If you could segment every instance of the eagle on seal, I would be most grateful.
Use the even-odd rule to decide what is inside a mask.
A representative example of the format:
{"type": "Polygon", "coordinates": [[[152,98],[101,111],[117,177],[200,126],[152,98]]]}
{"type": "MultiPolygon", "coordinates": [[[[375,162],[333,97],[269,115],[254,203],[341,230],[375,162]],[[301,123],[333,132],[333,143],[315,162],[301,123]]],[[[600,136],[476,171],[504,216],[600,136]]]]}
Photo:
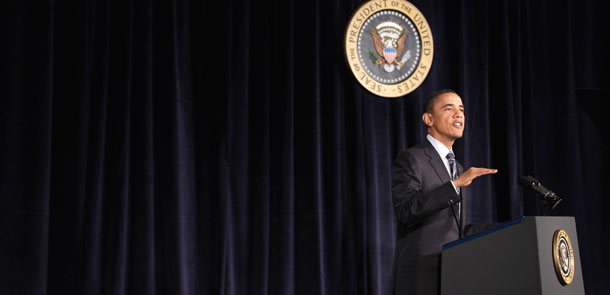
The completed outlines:
{"type": "Polygon", "coordinates": [[[404,64],[396,59],[401,56],[404,50],[405,44],[405,39],[407,35],[407,31],[403,30],[399,37],[396,39],[386,36],[382,38],[375,29],[371,29],[371,34],[374,41],[374,44],[377,55],[382,57],[375,62],[379,65],[384,64],[391,65],[396,62],[401,68],[404,64]]]}

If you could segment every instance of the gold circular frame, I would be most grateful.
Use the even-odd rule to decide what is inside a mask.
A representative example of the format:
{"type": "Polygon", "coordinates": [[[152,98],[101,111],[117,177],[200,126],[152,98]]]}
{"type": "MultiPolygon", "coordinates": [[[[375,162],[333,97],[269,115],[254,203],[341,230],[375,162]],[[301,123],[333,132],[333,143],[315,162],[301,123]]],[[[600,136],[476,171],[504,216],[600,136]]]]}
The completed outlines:
{"type": "Polygon", "coordinates": [[[371,0],[361,5],[353,14],[346,29],[344,43],[345,57],[353,75],[363,87],[374,94],[385,97],[398,97],[403,96],[413,91],[421,85],[431,69],[434,53],[434,44],[432,34],[427,21],[421,12],[412,4],[405,0],[371,0]],[[419,62],[415,66],[413,72],[406,79],[394,84],[386,84],[378,81],[369,75],[363,66],[358,56],[358,39],[363,27],[361,26],[366,25],[367,20],[376,13],[383,10],[397,11],[407,16],[414,24],[421,42],[421,54],[419,62]]]}
{"type": "Polygon", "coordinates": [[[569,237],[566,231],[561,229],[555,231],[553,239],[553,257],[555,270],[558,277],[562,285],[568,285],[572,283],[574,276],[574,258],[573,247],[569,237]],[[567,273],[563,270],[562,263],[566,258],[568,262],[568,268],[567,273]],[[568,249],[560,249],[562,244],[566,247],[566,245],[568,249]],[[562,255],[566,256],[564,259],[562,255]],[[563,243],[560,241],[566,241],[563,243]]]}

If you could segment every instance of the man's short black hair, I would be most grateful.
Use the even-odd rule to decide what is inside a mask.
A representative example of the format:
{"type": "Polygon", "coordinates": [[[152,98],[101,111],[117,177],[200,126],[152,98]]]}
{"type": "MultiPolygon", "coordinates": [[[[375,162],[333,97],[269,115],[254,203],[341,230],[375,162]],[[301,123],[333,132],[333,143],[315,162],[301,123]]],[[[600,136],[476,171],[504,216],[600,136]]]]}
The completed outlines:
{"type": "Polygon", "coordinates": [[[436,91],[429,96],[425,101],[424,106],[424,112],[427,113],[432,113],[433,111],[434,106],[438,99],[440,95],[450,93],[458,94],[452,89],[442,89],[437,91],[436,91]]]}

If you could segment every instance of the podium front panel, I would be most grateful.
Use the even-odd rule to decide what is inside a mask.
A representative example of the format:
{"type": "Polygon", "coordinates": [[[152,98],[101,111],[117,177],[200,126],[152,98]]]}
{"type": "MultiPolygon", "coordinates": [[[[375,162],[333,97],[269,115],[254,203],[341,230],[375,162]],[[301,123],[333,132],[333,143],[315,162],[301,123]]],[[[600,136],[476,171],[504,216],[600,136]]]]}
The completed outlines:
{"type": "Polygon", "coordinates": [[[454,294],[584,294],[584,288],[581,269],[576,229],[573,217],[525,217],[450,244],[445,246],[442,254],[441,283],[441,295],[454,294]],[[566,230],[573,244],[574,268],[574,276],[570,285],[563,285],[556,272],[553,256],[553,234],[560,229],[566,230]]]}

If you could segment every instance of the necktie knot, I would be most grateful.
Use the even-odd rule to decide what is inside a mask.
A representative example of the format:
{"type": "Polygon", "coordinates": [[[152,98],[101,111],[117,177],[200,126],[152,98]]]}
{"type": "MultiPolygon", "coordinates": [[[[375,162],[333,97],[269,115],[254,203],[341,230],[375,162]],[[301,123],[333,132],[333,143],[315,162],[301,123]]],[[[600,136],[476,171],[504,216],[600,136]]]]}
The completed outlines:
{"type": "Polygon", "coordinates": [[[450,152],[446,155],[446,158],[450,161],[455,161],[455,156],[452,151],[448,151],[450,152]]]}

